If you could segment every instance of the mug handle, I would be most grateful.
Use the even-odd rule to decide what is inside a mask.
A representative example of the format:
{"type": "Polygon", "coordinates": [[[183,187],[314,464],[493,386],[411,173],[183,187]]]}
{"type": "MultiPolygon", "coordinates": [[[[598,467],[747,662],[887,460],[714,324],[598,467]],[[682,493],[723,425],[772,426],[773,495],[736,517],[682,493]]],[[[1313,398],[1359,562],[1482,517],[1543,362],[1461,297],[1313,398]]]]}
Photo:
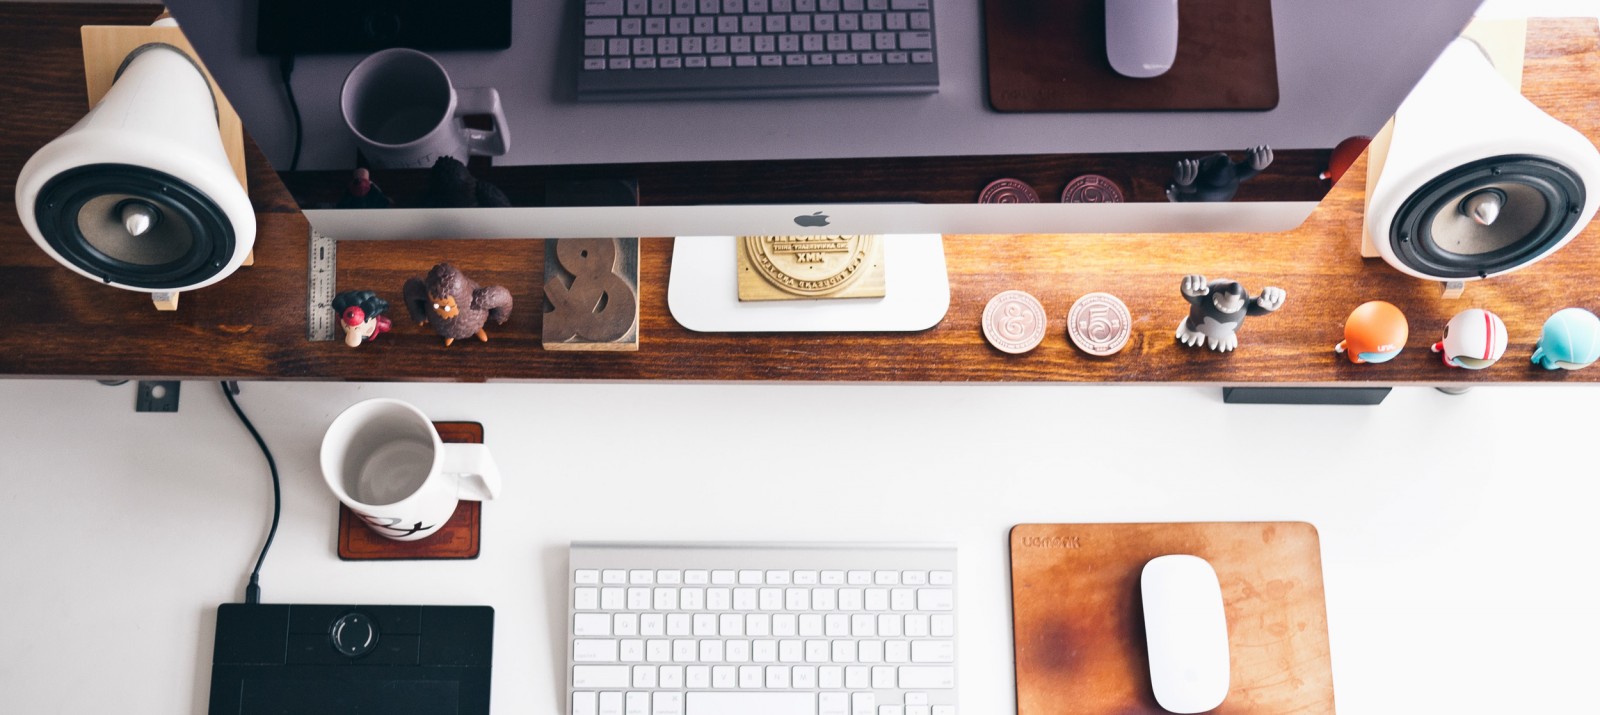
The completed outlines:
{"type": "Polygon", "coordinates": [[[501,476],[497,465],[485,444],[442,444],[443,452],[442,472],[454,476],[457,487],[457,499],[484,501],[495,499],[501,491],[501,476]]]}
{"type": "Polygon", "coordinates": [[[455,117],[466,136],[469,155],[499,156],[506,154],[509,144],[509,134],[505,114],[497,90],[491,87],[459,89],[455,117]],[[494,129],[482,130],[465,127],[462,118],[469,115],[491,115],[494,120],[494,129]]]}

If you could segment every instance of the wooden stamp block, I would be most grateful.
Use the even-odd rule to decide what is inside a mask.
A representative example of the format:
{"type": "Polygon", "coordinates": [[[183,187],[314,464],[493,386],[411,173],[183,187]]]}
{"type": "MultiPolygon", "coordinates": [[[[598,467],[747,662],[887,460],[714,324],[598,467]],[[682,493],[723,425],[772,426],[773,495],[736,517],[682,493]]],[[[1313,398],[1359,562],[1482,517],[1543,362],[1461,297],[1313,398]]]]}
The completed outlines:
{"type": "Polygon", "coordinates": [[[639,281],[639,251],[637,238],[546,239],[543,283],[545,297],[541,344],[546,350],[633,351],[638,349],[639,281]]]}
{"type": "Polygon", "coordinates": [[[743,236],[736,239],[738,260],[738,296],[740,301],[757,301],[846,298],[880,298],[885,296],[885,266],[882,236],[743,236]]]}

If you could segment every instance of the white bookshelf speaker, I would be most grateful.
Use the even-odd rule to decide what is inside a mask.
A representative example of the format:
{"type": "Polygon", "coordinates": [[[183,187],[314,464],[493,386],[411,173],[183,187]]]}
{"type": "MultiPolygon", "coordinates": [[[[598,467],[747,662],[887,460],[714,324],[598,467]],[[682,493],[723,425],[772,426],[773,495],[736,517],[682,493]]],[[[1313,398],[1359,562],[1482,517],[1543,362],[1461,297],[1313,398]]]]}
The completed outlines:
{"type": "Polygon", "coordinates": [[[1449,45],[1396,112],[1386,158],[1367,195],[1366,237],[1372,249],[1395,269],[1418,278],[1450,282],[1482,279],[1526,267],[1562,248],[1590,222],[1600,204],[1600,152],[1586,136],[1540,110],[1502,77],[1481,44],[1463,37],[1449,45]]]}
{"type": "Polygon", "coordinates": [[[16,204],[23,226],[45,253],[77,273],[118,288],[160,294],[198,288],[220,281],[244,264],[255,240],[256,224],[251,202],[226,153],[219,129],[219,110],[207,77],[191,57],[169,44],[151,43],[134,50],[122,63],[113,85],[83,119],[29,158],[17,179],[16,204]]]}

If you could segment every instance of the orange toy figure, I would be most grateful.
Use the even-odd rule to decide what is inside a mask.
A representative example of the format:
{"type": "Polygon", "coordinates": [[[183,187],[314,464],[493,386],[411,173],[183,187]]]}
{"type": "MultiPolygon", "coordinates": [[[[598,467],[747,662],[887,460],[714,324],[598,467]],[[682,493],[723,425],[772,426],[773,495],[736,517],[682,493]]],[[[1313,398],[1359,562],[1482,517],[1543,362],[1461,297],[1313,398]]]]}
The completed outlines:
{"type": "Polygon", "coordinates": [[[1370,301],[1359,306],[1351,313],[1345,324],[1345,339],[1334,347],[1335,352],[1347,356],[1353,364],[1380,363],[1390,361],[1401,352],[1409,335],[1409,325],[1404,315],[1395,305],[1382,301],[1370,301]]]}

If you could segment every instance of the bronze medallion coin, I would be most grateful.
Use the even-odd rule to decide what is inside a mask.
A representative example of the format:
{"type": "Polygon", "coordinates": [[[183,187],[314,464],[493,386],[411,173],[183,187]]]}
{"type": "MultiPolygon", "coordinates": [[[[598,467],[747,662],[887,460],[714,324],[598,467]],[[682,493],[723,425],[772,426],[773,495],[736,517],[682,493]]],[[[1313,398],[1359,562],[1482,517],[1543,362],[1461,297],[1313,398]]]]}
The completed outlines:
{"type": "Polygon", "coordinates": [[[1090,174],[1077,177],[1069,182],[1063,191],[1061,199],[1062,203],[1124,203],[1124,193],[1115,182],[1103,176],[1090,174]]]}
{"type": "Polygon", "coordinates": [[[986,204],[995,203],[1002,204],[1039,203],[1040,199],[1036,191],[1026,183],[1017,179],[1004,178],[993,181],[982,190],[978,202],[986,204]]]}
{"type": "Polygon", "coordinates": [[[1125,304],[1113,295],[1101,292],[1083,295],[1071,307],[1067,321],[1068,334],[1072,342],[1078,347],[1091,355],[1106,356],[1119,352],[1127,343],[1131,335],[1131,316],[1125,304]]]}
{"type": "Polygon", "coordinates": [[[987,304],[983,314],[982,326],[985,337],[995,348],[1007,353],[1018,354],[1031,350],[1041,342],[1046,332],[1046,314],[1040,301],[1024,291],[1008,290],[994,296],[987,304]]]}
{"type": "Polygon", "coordinates": [[[743,236],[750,263],[773,286],[790,293],[805,296],[819,296],[835,292],[855,279],[869,263],[877,236],[867,235],[844,236],[743,236]]]}

